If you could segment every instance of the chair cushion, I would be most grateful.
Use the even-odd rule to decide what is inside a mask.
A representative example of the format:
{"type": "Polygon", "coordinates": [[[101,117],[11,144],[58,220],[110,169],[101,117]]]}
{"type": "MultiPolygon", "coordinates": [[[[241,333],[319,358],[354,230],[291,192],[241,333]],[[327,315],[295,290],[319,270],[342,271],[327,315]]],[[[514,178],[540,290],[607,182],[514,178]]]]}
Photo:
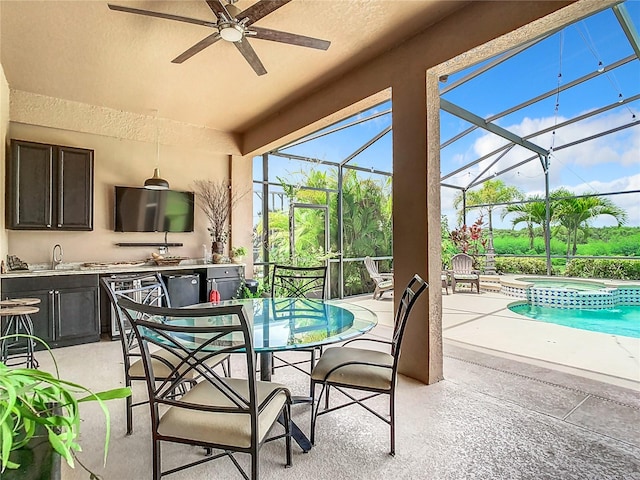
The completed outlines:
{"type": "MultiPolygon", "coordinates": [[[[179,357],[164,349],[160,349],[152,353],[152,361],[155,378],[166,378],[170,375],[172,370],[163,360],[167,361],[170,365],[177,365],[180,361],[179,357]]],[[[144,379],[145,375],[144,366],[141,358],[131,364],[129,370],[129,376],[132,378],[144,379]]],[[[216,366],[228,357],[228,354],[216,355],[204,362],[211,367],[216,366]]],[[[192,370],[185,375],[186,379],[194,379],[196,372],[192,370]]],[[[180,370],[184,371],[184,367],[180,370]]]]}
{"type": "Polygon", "coordinates": [[[392,369],[387,367],[392,367],[394,359],[390,354],[378,351],[347,347],[333,347],[325,350],[315,367],[311,376],[313,380],[324,381],[326,374],[334,368],[342,364],[355,361],[364,362],[385,366],[381,367],[368,365],[347,365],[336,370],[327,378],[329,382],[347,386],[355,386],[379,389],[390,389],[392,380],[392,369]]]}
{"type": "MultiPolygon", "coordinates": [[[[251,444],[251,418],[249,414],[206,412],[173,406],[169,408],[165,414],[161,417],[158,429],[159,434],[178,438],[230,446],[248,448],[251,444]]],[[[215,406],[224,406],[235,407],[234,403],[207,381],[202,381],[188,391],[180,400],[181,402],[215,406]]],[[[287,400],[285,392],[278,392],[258,416],[258,442],[262,441],[278,417],[287,400]]],[[[274,389],[284,387],[277,383],[256,381],[257,401],[259,405],[274,389]]],[[[231,388],[248,398],[248,380],[225,378],[224,380],[231,388]]]]}
{"type": "Polygon", "coordinates": [[[455,273],[453,277],[457,280],[478,280],[479,278],[480,277],[476,274],[459,274],[455,273]]]}
{"type": "Polygon", "coordinates": [[[385,281],[378,282],[377,285],[378,289],[388,289],[393,288],[393,280],[383,280],[385,281]]]}

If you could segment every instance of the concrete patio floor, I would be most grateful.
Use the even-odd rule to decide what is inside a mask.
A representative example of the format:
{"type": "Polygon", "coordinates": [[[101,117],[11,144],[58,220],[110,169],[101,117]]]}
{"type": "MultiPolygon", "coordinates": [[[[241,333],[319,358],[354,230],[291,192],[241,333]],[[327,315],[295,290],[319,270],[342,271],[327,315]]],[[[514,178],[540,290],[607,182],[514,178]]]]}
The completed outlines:
{"type": "MultiPolygon", "coordinates": [[[[640,339],[586,331],[527,319],[508,310],[507,305],[517,300],[496,292],[443,294],[443,367],[445,381],[455,383],[498,400],[516,404],[530,411],[547,415],[598,434],[640,447],[640,339]]],[[[379,319],[379,330],[393,324],[393,297],[387,293],[381,300],[373,300],[370,295],[352,298],[348,300],[375,311],[379,319]]]]}
{"type": "MultiPolygon", "coordinates": [[[[537,321],[512,312],[506,307],[518,299],[498,293],[484,291],[479,294],[469,293],[443,294],[443,341],[445,346],[460,347],[503,358],[510,359],[640,391],[640,339],[578,329],[537,321]]],[[[373,310],[378,316],[380,325],[393,325],[393,297],[388,293],[380,300],[372,300],[371,295],[360,296],[347,300],[373,310]]]]}
{"type": "MultiPolygon", "coordinates": [[[[567,361],[555,345],[570,345],[567,338],[551,336],[548,325],[530,321],[517,328],[504,310],[511,299],[495,293],[444,295],[444,380],[428,387],[401,375],[397,383],[398,455],[393,459],[387,455],[388,432],[384,423],[375,420],[363,409],[342,409],[326,417],[319,428],[319,441],[308,455],[294,448],[294,468],[282,469],[282,446],[275,442],[266,446],[261,468],[264,479],[323,479],[346,478],[356,480],[392,478],[443,480],[478,478],[489,480],[586,479],[640,479],[640,397],[636,382],[625,380],[633,389],[615,384],[623,377],[603,368],[596,372],[579,366],[580,343],[584,341],[578,333],[567,361]],[[534,359],[532,351],[545,354],[534,359]]],[[[102,468],[103,418],[94,404],[83,405],[82,459],[105,478],[150,478],[150,445],[147,408],[141,407],[136,413],[136,428],[132,436],[124,436],[124,405],[111,405],[113,431],[109,462],[102,468]]],[[[121,354],[118,342],[102,342],[55,350],[62,375],[96,390],[122,384],[121,354]]],[[[371,295],[348,299],[378,313],[379,325],[368,334],[387,340],[392,334],[393,302],[388,292],[382,300],[371,300],[371,295]]],[[[199,478],[239,478],[230,462],[215,462],[209,466],[174,474],[176,480],[199,478]]],[[[297,395],[308,391],[308,376],[289,368],[277,369],[273,379],[285,384],[297,395]]],[[[294,420],[307,431],[309,419],[308,407],[298,406],[293,411],[294,420]]],[[[63,466],[63,480],[80,480],[88,477],[80,468],[73,469],[63,466]]],[[[167,448],[170,466],[183,459],[184,447],[167,448]]],[[[600,356],[617,355],[613,348],[603,346],[592,353],[600,356]]],[[[42,366],[51,363],[44,352],[37,352],[42,366]]],[[[138,384],[133,396],[145,394],[138,384]]]]}

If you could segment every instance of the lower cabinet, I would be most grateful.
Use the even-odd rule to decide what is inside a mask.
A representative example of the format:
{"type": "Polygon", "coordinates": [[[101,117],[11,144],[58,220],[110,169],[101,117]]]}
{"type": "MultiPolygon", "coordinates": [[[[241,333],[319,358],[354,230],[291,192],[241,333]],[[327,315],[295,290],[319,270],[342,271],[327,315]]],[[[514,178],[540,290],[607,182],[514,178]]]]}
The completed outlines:
{"type": "Polygon", "coordinates": [[[208,302],[208,296],[213,284],[215,280],[217,290],[219,291],[221,300],[228,300],[236,297],[239,289],[244,280],[244,267],[241,265],[226,265],[223,267],[208,267],[206,273],[206,281],[201,282],[201,299],[208,302]]]}
{"type": "MultiPolygon", "coordinates": [[[[99,293],[99,274],[71,274],[67,275],[33,276],[6,278],[1,279],[1,298],[40,298],[39,313],[31,315],[35,335],[47,342],[50,347],[60,347],[92,342],[100,340],[101,330],[116,336],[111,327],[112,312],[107,296],[99,293]]],[[[197,285],[193,298],[189,303],[207,302],[214,280],[222,301],[237,297],[240,287],[244,282],[244,265],[225,265],[217,267],[196,268],[191,271],[162,271],[166,275],[200,277],[199,293],[197,285]]]]}
{"type": "Polygon", "coordinates": [[[91,342],[100,340],[99,305],[98,275],[69,275],[26,278],[2,279],[2,298],[20,298],[27,297],[40,299],[39,312],[31,316],[34,328],[34,334],[44,340],[52,347],[59,347],[91,342]]]}

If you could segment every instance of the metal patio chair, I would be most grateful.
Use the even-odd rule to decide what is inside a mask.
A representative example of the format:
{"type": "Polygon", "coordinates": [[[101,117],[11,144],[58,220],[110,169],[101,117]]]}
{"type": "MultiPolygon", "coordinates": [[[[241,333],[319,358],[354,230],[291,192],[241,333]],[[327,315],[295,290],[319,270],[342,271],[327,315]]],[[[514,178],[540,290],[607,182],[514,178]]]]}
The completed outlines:
{"type": "Polygon", "coordinates": [[[252,342],[252,325],[248,324],[244,305],[219,306],[202,308],[175,309],[143,305],[121,298],[117,301],[133,327],[142,351],[151,411],[153,479],[158,480],[163,476],[223,457],[229,457],[245,479],[259,480],[259,456],[262,445],[267,441],[284,438],[286,443],[286,467],[292,466],[291,447],[291,419],[290,412],[291,398],[289,390],[284,385],[256,380],[255,354],[252,342]],[[162,471],[161,442],[195,445],[206,448],[208,454],[202,458],[168,470],[162,471]],[[232,355],[240,363],[243,358],[248,374],[246,378],[221,377],[207,362],[210,357],[232,355]],[[157,375],[158,362],[153,362],[154,348],[179,357],[179,362],[167,378],[162,371],[157,375]],[[176,386],[196,376],[201,380],[177,399],[172,393],[176,386]],[[250,454],[250,476],[244,470],[235,457],[237,453],[250,454]],[[268,437],[278,420],[284,425],[284,433],[268,437]]]}
{"type": "MultiPolygon", "coordinates": [[[[302,267],[279,265],[275,264],[271,284],[271,295],[274,299],[273,303],[274,315],[281,318],[286,318],[287,314],[286,302],[279,301],[278,298],[293,298],[326,299],[326,288],[327,266],[302,267]]],[[[289,366],[309,375],[315,364],[316,352],[321,353],[323,349],[319,347],[310,349],[300,349],[299,352],[309,352],[310,360],[288,361],[276,355],[272,357],[283,363],[280,365],[273,364],[272,369],[289,366]],[[308,371],[298,366],[310,362],[310,367],[308,371]]],[[[317,311],[318,305],[310,304],[304,321],[311,322],[317,319],[326,320],[323,312],[317,311]]],[[[291,318],[292,322],[301,323],[304,312],[299,306],[296,310],[297,319],[291,318]]]]}
{"type": "MultiPolygon", "coordinates": [[[[133,381],[144,381],[146,377],[142,361],[142,357],[137,340],[129,322],[118,305],[118,299],[126,298],[141,304],[159,306],[171,306],[170,299],[165,285],[159,273],[132,274],[114,275],[100,279],[107,294],[113,309],[113,314],[117,323],[123,356],[125,385],[131,387],[133,381]]],[[[171,375],[174,368],[179,359],[170,352],[161,350],[151,355],[158,378],[167,378],[171,375]]],[[[130,395],[126,399],[126,408],[127,436],[133,432],[133,407],[146,404],[147,400],[134,403],[130,395]]],[[[229,374],[230,360],[228,355],[221,355],[207,360],[211,367],[221,364],[225,374],[229,374]]],[[[194,384],[196,379],[191,377],[188,383],[181,386],[181,392],[186,391],[187,384],[194,384]]]]}
{"type": "Polygon", "coordinates": [[[402,296],[395,316],[394,333],[391,341],[369,338],[359,338],[346,342],[343,346],[327,348],[318,361],[312,373],[312,394],[311,443],[315,443],[315,433],[317,417],[353,404],[358,404],[382,420],[390,426],[390,454],[395,456],[395,399],[396,381],[401,345],[407,321],[415,303],[423,292],[428,288],[428,284],[416,274],[408,284],[402,296]],[[390,406],[388,418],[363,403],[363,401],[380,395],[389,395],[390,406]],[[377,350],[356,348],[349,346],[357,341],[381,343],[390,345],[390,353],[377,350]],[[332,386],[352,401],[329,408],[329,391],[332,386]],[[367,396],[358,398],[346,390],[354,390],[368,392],[367,396]],[[323,386],[316,401],[315,394],[316,385],[323,386]],[[325,404],[324,409],[320,411],[320,404],[324,394],[325,404]]]}

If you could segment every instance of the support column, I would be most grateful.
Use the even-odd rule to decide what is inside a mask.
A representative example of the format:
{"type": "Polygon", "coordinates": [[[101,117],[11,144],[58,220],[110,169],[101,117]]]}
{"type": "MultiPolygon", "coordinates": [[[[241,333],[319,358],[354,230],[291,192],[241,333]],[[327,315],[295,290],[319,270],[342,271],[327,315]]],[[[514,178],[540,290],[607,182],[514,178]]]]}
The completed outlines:
{"type": "Polygon", "coordinates": [[[230,214],[231,230],[231,235],[229,239],[229,248],[243,246],[246,248],[248,253],[244,260],[245,266],[245,278],[253,278],[253,182],[253,161],[252,157],[229,156],[229,173],[231,181],[231,195],[237,195],[236,203],[232,207],[230,214]]]}
{"type": "Polygon", "coordinates": [[[440,285],[441,265],[439,137],[439,111],[437,78],[430,78],[427,86],[425,71],[412,74],[400,70],[392,86],[393,128],[393,209],[395,308],[408,281],[416,273],[429,282],[430,286],[425,295],[415,306],[404,336],[399,367],[399,372],[426,384],[434,383],[442,379],[442,310],[440,285]],[[435,119],[431,115],[427,123],[427,89],[434,104],[435,119]],[[430,141],[427,148],[427,134],[428,128],[430,141]]]}

